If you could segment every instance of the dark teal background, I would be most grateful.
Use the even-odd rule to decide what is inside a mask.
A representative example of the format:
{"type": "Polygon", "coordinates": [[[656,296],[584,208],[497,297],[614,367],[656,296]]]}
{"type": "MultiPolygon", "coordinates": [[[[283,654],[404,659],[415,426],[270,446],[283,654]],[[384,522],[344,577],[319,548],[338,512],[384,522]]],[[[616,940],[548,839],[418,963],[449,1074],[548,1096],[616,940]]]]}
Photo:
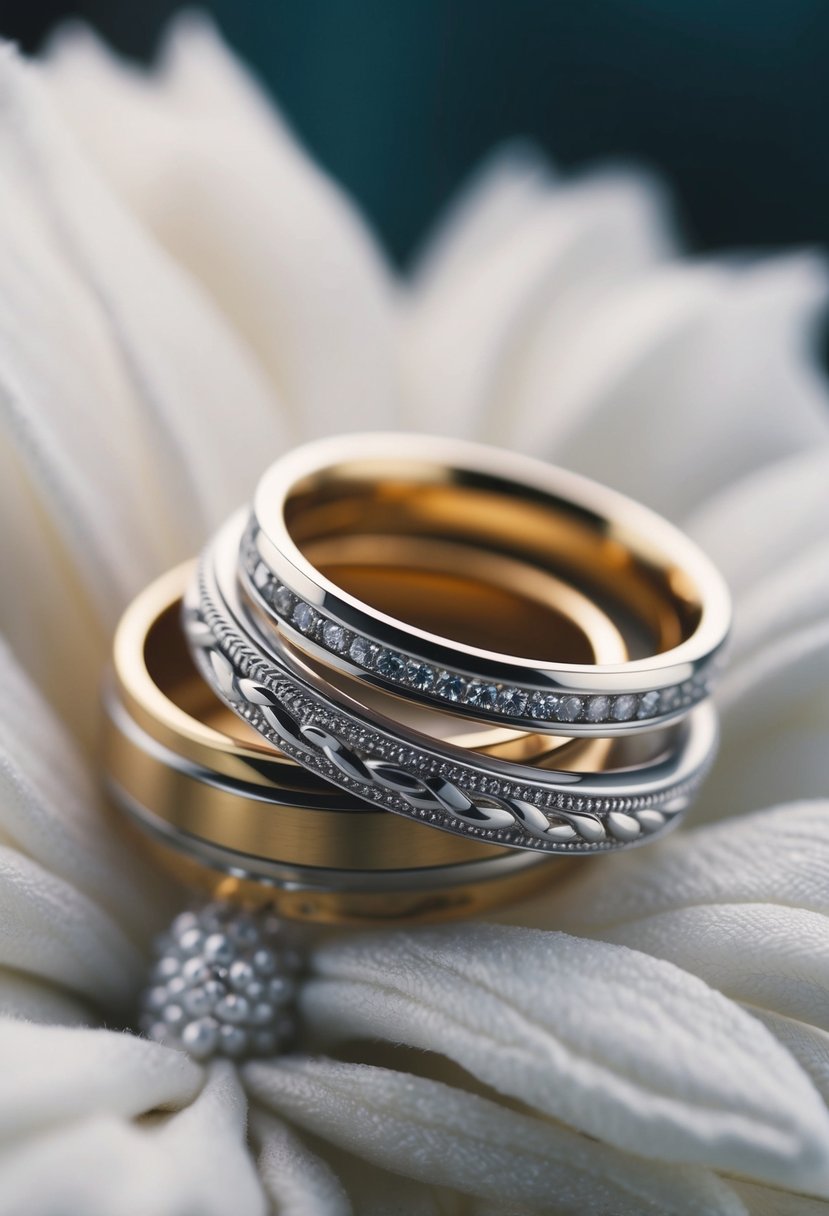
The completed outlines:
{"type": "MultiPolygon", "coordinates": [[[[531,135],[568,167],[610,157],[634,159],[662,171],[672,185],[685,234],[697,249],[829,243],[829,165],[826,130],[829,109],[829,0],[739,3],[732,0],[432,0],[217,0],[208,6],[233,44],[256,67],[314,153],[355,194],[397,258],[404,260],[446,197],[485,151],[508,136],[531,135]]],[[[56,0],[0,4],[1,31],[33,49],[61,14],[81,13],[122,50],[142,57],[151,51],[166,16],[178,6],[157,0],[125,5],[90,0],[71,10],[56,0]]]]}

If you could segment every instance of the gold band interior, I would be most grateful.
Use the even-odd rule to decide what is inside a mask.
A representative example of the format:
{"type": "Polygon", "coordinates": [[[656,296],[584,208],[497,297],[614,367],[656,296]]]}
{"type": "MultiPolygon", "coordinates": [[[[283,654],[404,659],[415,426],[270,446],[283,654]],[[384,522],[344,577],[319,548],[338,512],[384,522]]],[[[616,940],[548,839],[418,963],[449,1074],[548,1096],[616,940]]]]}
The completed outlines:
{"type": "MultiPolygon", "coordinates": [[[[465,545],[483,554],[516,559],[538,569],[571,581],[622,626],[631,659],[671,650],[693,634],[703,613],[699,592],[680,568],[667,563],[661,555],[649,555],[642,541],[624,537],[610,522],[564,500],[507,485],[492,486],[491,480],[449,470],[427,469],[421,477],[370,477],[347,462],[308,477],[292,489],[285,504],[285,522],[291,537],[310,562],[322,543],[350,537],[414,538],[465,545]]],[[[497,651],[540,661],[575,661],[560,649],[561,636],[533,629],[499,632],[497,651]]],[[[440,595],[430,608],[453,628],[442,635],[472,645],[466,621],[452,625],[451,596],[440,595]]],[[[365,588],[365,571],[339,571],[336,580],[343,590],[357,595],[360,581],[365,588]]],[[[418,611],[396,597],[397,618],[416,626],[418,611]]],[[[371,604],[382,611],[383,592],[373,587],[371,604]]]]}
{"type": "MultiPolygon", "coordinates": [[[[419,626],[446,636],[461,632],[465,621],[469,640],[479,646],[497,645],[498,637],[552,639],[555,648],[574,662],[620,664],[628,658],[625,640],[611,619],[586,596],[561,579],[504,555],[482,553],[471,546],[409,537],[345,536],[309,546],[310,557],[320,570],[359,597],[396,616],[407,614],[419,626]]],[[[404,698],[391,704],[387,693],[370,686],[361,686],[356,694],[353,680],[327,668],[326,678],[346,692],[412,728],[445,742],[515,762],[564,766],[571,762],[585,772],[604,767],[610,746],[607,740],[522,732],[506,727],[475,723],[452,714],[448,705],[443,713],[404,698]]],[[[254,605],[254,614],[268,630],[268,619],[264,611],[254,605]]]]}
{"type": "Polygon", "coordinates": [[[313,542],[306,547],[305,554],[321,573],[358,598],[399,619],[404,618],[417,627],[482,649],[499,650],[523,647],[537,653],[544,650],[570,663],[615,664],[627,660],[626,643],[611,619],[591,599],[560,578],[512,557],[483,551],[473,546],[419,537],[358,534],[313,542]]]}

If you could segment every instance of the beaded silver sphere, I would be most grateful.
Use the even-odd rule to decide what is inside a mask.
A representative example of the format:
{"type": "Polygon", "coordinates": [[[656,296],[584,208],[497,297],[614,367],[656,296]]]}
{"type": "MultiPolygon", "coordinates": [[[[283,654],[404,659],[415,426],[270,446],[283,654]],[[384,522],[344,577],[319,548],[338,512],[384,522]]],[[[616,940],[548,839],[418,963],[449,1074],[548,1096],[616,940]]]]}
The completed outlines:
{"type": "Polygon", "coordinates": [[[268,911],[250,912],[230,904],[210,903],[199,909],[181,913],[155,942],[150,986],[142,993],[139,1027],[148,1038],[182,1048],[200,1061],[218,1055],[234,1058],[272,1056],[282,1050],[294,1032],[293,1004],[300,959],[284,923],[268,911]]]}

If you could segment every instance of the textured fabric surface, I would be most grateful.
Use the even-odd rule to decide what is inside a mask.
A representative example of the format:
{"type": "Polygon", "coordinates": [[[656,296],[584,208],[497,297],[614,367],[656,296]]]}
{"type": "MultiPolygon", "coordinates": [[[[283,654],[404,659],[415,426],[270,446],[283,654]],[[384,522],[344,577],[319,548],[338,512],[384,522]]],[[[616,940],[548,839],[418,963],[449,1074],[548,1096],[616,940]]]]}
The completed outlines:
{"type": "Polygon", "coordinates": [[[520,1216],[531,1213],[809,1216],[829,1211],[829,549],[829,411],[811,340],[828,293],[825,266],[813,255],[691,263],[677,252],[660,186],[630,170],[563,180],[531,150],[496,153],[443,219],[410,279],[397,278],[349,200],[311,163],[257,86],[204,22],[190,17],[174,26],[151,72],[123,66],[84,29],[65,30],[39,64],[25,64],[8,48],[0,57],[0,163],[5,189],[0,254],[0,814],[0,1216],[205,1216],[232,1211],[239,1216],[520,1216]],[[736,597],[732,662],[721,691],[723,749],[686,830],[644,850],[583,863],[572,881],[485,924],[316,937],[301,1002],[306,1054],[246,1065],[205,1068],[130,1031],[151,937],[185,898],[123,843],[98,793],[94,756],[99,684],[117,615],[144,582],[193,552],[284,447],[312,434],[398,425],[493,440],[574,467],[631,493],[687,527],[720,565],[736,597]]]}

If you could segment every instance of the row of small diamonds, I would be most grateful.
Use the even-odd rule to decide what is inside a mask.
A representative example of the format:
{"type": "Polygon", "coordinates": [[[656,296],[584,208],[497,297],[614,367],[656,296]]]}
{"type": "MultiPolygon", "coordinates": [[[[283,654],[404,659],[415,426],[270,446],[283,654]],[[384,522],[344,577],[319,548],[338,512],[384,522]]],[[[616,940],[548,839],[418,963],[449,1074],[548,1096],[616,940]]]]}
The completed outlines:
{"type": "Polygon", "coordinates": [[[609,724],[660,717],[694,705],[710,691],[706,672],[700,673],[692,680],[657,691],[608,695],[555,694],[498,683],[488,683],[453,672],[391,650],[347,629],[295,595],[288,587],[275,579],[263,562],[250,562],[252,581],[263,598],[274,610],[279,618],[293,625],[298,631],[330,652],[343,656],[366,671],[375,672],[386,680],[453,704],[463,704],[490,713],[503,713],[511,717],[566,723],[609,724]]]}

